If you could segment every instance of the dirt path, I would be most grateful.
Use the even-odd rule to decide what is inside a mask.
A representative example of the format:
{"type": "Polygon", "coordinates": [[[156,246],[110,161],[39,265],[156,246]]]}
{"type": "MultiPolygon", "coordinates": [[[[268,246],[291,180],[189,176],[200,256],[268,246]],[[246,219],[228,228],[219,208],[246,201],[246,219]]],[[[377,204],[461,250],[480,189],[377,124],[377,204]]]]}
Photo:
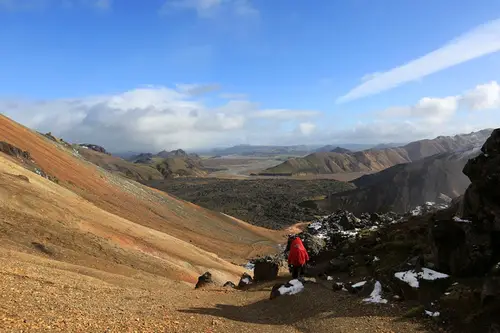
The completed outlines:
{"type": "Polygon", "coordinates": [[[300,332],[304,333],[359,332],[426,332],[419,324],[401,319],[401,310],[393,305],[361,304],[360,299],[343,292],[334,292],[319,284],[308,284],[301,294],[268,300],[271,284],[261,285],[247,291],[219,288],[208,290],[194,290],[193,286],[150,275],[130,276],[107,274],[97,271],[80,269],[76,266],[14,252],[0,256],[0,332],[187,332],[191,333],[226,332],[230,333],[241,332],[300,332]]]}

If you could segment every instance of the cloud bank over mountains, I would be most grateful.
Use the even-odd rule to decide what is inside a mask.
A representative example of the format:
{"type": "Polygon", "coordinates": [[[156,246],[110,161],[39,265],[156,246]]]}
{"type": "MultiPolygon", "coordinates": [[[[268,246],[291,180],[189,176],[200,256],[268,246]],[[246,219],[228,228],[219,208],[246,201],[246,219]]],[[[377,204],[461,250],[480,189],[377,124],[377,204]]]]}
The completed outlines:
{"type": "Polygon", "coordinates": [[[429,137],[467,132],[500,125],[500,85],[495,80],[477,86],[455,96],[435,97],[425,97],[408,106],[394,106],[381,111],[376,111],[349,127],[338,127],[335,122],[335,115],[328,117],[321,110],[261,109],[258,103],[245,99],[218,99],[218,104],[205,102],[211,93],[218,94],[221,87],[216,84],[178,84],[175,88],[148,86],[117,94],[64,99],[36,101],[20,100],[0,100],[0,112],[32,128],[45,132],[51,131],[71,142],[90,142],[100,144],[113,151],[135,150],[146,151],[181,148],[194,149],[248,143],[252,144],[359,143],[404,142],[429,137]]]}

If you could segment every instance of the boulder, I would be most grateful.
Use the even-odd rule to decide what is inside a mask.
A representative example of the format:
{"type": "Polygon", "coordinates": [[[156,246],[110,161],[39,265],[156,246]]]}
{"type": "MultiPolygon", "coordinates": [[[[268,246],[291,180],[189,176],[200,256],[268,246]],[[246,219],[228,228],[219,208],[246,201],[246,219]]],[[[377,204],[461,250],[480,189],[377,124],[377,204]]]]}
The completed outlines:
{"type": "Polygon", "coordinates": [[[0,152],[2,152],[10,156],[22,159],[27,161],[31,161],[31,156],[29,152],[25,151],[22,150],[6,142],[2,141],[0,141],[0,152]]]}
{"type": "Polygon", "coordinates": [[[304,287],[303,282],[297,279],[294,279],[284,284],[280,283],[274,285],[272,289],[270,294],[270,298],[271,300],[276,298],[277,297],[285,295],[294,295],[303,291],[304,287]]]}
{"type": "Polygon", "coordinates": [[[227,281],[223,286],[223,287],[236,288],[236,286],[233,282],[229,281],[227,281]]]}
{"type": "Polygon", "coordinates": [[[210,272],[206,272],[198,278],[198,281],[195,287],[195,289],[202,288],[211,284],[213,284],[212,275],[210,272]]]}
{"type": "Polygon", "coordinates": [[[330,267],[331,272],[345,272],[349,271],[349,269],[354,263],[354,261],[350,258],[337,258],[330,260],[330,267]]]}
{"type": "Polygon", "coordinates": [[[245,273],[244,272],[238,284],[238,288],[243,289],[247,287],[252,284],[253,284],[253,280],[251,276],[249,274],[245,273]]]}
{"type": "Polygon", "coordinates": [[[312,261],[316,255],[317,256],[324,250],[326,246],[326,242],[324,240],[314,236],[309,233],[306,232],[299,235],[302,240],[304,245],[312,261]]]}
{"type": "Polygon", "coordinates": [[[433,253],[434,261],[438,270],[458,276],[470,276],[484,274],[490,270],[493,253],[490,234],[476,229],[472,223],[462,222],[458,222],[454,220],[432,221],[431,235],[433,247],[433,253]]]}
{"type": "Polygon", "coordinates": [[[279,266],[277,262],[271,261],[258,260],[255,262],[254,273],[254,281],[258,282],[275,280],[277,278],[279,270],[279,266]]]}

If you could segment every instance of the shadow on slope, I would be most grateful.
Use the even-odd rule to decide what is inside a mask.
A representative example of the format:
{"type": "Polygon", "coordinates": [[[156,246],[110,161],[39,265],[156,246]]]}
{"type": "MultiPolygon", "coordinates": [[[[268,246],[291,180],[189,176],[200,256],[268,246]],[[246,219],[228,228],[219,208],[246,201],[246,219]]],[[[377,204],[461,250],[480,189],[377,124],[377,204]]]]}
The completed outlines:
{"type": "MultiPolygon", "coordinates": [[[[273,325],[280,326],[285,325],[294,326],[302,332],[314,333],[323,332],[350,332],[354,331],[367,332],[379,332],[394,331],[415,332],[419,331],[431,332],[430,328],[426,328],[407,319],[401,319],[407,310],[399,306],[387,305],[363,304],[361,300],[347,293],[335,292],[321,284],[306,283],[304,292],[293,296],[283,296],[273,300],[266,299],[246,305],[217,304],[213,307],[201,308],[195,308],[179,310],[183,313],[203,315],[229,319],[233,321],[265,325],[273,325]]],[[[271,284],[260,286],[257,291],[271,291],[271,284]]]]}

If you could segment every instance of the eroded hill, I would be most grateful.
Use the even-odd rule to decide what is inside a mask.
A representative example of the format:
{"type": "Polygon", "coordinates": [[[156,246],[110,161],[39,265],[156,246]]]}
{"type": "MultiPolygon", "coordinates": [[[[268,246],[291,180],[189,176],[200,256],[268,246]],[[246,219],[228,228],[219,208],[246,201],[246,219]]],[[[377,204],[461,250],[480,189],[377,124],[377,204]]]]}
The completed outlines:
{"type": "Polygon", "coordinates": [[[332,194],[323,200],[317,201],[318,205],[325,210],[332,211],[339,209],[345,209],[357,214],[368,212],[384,212],[393,211],[399,213],[404,213],[428,201],[433,202],[455,198],[463,194],[470,183],[469,179],[463,174],[462,170],[469,159],[474,157],[479,153],[478,149],[461,152],[443,153],[435,155],[410,163],[396,165],[380,172],[361,177],[351,182],[358,188],[345,192],[332,194]]]}
{"type": "Polygon", "coordinates": [[[113,274],[123,271],[158,274],[170,279],[193,283],[199,274],[208,268],[214,269],[224,277],[238,275],[242,270],[227,261],[242,262],[260,252],[273,252],[280,235],[242,223],[224,215],[207,210],[100,169],[83,159],[75,152],[0,115],[0,139],[30,153],[31,158],[44,172],[57,178],[56,183],[23,168],[15,157],[0,153],[1,196],[0,235],[3,249],[46,255],[50,254],[54,259],[89,268],[98,268],[113,274]]]}
{"type": "Polygon", "coordinates": [[[281,164],[261,172],[267,175],[278,174],[282,175],[287,174],[291,175],[308,174],[327,174],[361,172],[367,173],[380,171],[395,165],[419,160],[436,154],[460,150],[464,150],[479,146],[484,143],[493,130],[486,129],[482,131],[452,136],[441,136],[431,140],[422,140],[413,142],[397,148],[370,149],[352,153],[341,153],[323,152],[311,154],[302,158],[296,158],[290,159],[281,164]]]}

